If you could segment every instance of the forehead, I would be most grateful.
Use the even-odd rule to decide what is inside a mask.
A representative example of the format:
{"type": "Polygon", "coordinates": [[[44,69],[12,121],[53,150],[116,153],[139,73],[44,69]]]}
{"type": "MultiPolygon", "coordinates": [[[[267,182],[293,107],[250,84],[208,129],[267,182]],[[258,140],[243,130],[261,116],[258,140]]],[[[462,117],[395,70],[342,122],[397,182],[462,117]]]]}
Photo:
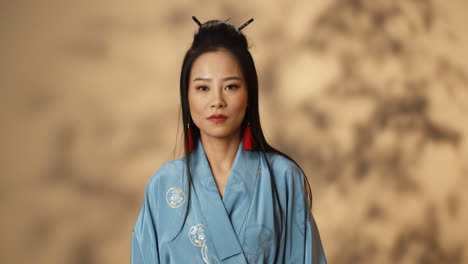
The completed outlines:
{"type": "Polygon", "coordinates": [[[222,50],[217,51],[213,51],[204,53],[197,58],[194,62],[191,69],[191,79],[199,77],[210,78],[216,78],[217,76],[221,77],[225,75],[242,77],[242,72],[240,66],[237,62],[235,58],[230,52],[222,50]]]}

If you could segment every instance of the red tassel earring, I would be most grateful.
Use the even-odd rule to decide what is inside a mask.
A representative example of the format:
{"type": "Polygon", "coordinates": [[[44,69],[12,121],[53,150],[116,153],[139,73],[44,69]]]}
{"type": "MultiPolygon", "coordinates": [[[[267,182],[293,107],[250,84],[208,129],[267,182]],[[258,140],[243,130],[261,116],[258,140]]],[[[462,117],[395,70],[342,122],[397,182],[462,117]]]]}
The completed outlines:
{"type": "Polygon", "coordinates": [[[193,152],[194,147],[193,142],[191,130],[190,125],[190,123],[188,123],[187,130],[187,134],[188,142],[187,147],[188,145],[188,150],[189,152],[193,152]]]}
{"type": "Polygon", "coordinates": [[[248,123],[245,129],[243,137],[243,148],[246,150],[252,150],[253,148],[253,140],[251,132],[251,128],[250,123],[248,123]]]}

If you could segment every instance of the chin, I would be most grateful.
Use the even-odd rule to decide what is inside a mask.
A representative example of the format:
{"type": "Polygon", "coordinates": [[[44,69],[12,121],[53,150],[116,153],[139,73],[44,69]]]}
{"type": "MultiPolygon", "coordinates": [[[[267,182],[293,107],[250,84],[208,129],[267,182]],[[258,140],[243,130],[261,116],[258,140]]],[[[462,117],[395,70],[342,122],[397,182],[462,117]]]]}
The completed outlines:
{"type": "Polygon", "coordinates": [[[206,137],[215,138],[219,139],[228,138],[238,135],[239,134],[235,132],[237,131],[228,130],[230,129],[226,129],[222,128],[224,129],[215,129],[215,130],[200,132],[206,137]]]}

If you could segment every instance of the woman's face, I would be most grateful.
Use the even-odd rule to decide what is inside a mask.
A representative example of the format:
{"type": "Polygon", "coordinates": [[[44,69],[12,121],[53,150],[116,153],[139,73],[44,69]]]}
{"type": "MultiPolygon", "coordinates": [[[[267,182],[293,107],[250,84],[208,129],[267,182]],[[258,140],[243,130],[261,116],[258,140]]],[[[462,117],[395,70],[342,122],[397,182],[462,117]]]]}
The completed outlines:
{"type": "Polygon", "coordinates": [[[201,137],[225,138],[240,137],[240,128],[247,108],[248,92],[246,84],[240,67],[231,53],[222,50],[205,53],[199,56],[194,62],[191,69],[188,91],[188,97],[191,115],[192,120],[200,130],[201,137]]]}

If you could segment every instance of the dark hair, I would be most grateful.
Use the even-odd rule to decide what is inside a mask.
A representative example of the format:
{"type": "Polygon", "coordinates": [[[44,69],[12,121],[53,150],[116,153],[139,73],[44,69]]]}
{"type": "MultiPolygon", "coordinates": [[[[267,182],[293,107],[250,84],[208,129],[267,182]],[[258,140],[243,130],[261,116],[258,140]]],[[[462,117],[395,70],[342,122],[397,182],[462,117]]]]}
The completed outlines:
{"type": "MultiPolygon", "coordinates": [[[[224,50],[232,54],[241,68],[248,90],[248,106],[241,127],[243,132],[248,122],[250,124],[254,144],[253,149],[262,152],[268,167],[271,176],[276,199],[279,199],[271,165],[267,157],[266,153],[274,153],[282,155],[295,163],[298,167],[302,169],[293,159],[269,145],[264,136],[260,122],[258,100],[258,81],[257,74],[254,62],[249,50],[247,39],[242,32],[230,24],[224,21],[214,20],[210,20],[200,25],[198,32],[195,33],[192,45],[187,52],[183,61],[180,80],[180,94],[182,113],[185,149],[186,165],[189,178],[189,187],[191,182],[191,177],[190,162],[191,154],[188,148],[188,137],[187,133],[189,124],[191,130],[193,142],[198,142],[200,135],[199,129],[191,119],[188,98],[188,90],[190,74],[193,63],[202,54],[213,51],[224,50]]],[[[310,186],[308,181],[304,174],[306,185],[307,198],[310,208],[312,204],[312,198],[310,186]]],[[[190,186],[189,188],[189,198],[190,196],[190,186]]],[[[280,211],[282,220],[282,212],[280,211]]]]}

